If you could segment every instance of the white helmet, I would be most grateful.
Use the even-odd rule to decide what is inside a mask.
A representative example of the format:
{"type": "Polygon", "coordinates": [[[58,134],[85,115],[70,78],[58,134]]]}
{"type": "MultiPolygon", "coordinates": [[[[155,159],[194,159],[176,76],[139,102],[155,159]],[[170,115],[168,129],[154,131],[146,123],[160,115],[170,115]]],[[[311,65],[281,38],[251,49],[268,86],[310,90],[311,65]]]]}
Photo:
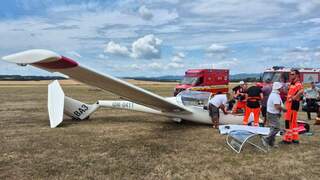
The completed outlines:
{"type": "Polygon", "coordinates": [[[241,85],[245,84],[244,81],[240,81],[239,84],[241,85]]]}

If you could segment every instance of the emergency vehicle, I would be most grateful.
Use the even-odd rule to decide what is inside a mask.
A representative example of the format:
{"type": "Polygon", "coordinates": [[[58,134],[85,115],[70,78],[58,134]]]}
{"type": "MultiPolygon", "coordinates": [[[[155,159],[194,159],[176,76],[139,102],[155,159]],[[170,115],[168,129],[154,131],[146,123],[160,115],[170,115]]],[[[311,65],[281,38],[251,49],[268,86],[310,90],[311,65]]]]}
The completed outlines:
{"type": "MultiPolygon", "coordinates": [[[[280,82],[287,83],[289,80],[289,74],[292,68],[288,68],[281,66],[274,66],[274,67],[266,69],[262,76],[262,82],[269,82],[267,81],[274,82],[280,82]]],[[[320,68],[293,68],[299,70],[300,74],[300,80],[302,83],[319,82],[320,80],[320,68]]]]}
{"type": "Polygon", "coordinates": [[[195,91],[203,91],[210,92],[214,94],[218,92],[226,93],[228,92],[229,76],[229,70],[227,69],[190,69],[185,72],[185,75],[181,82],[177,85],[176,86],[174,90],[174,96],[175,96],[182,91],[186,90],[187,89],[195,91]]]}

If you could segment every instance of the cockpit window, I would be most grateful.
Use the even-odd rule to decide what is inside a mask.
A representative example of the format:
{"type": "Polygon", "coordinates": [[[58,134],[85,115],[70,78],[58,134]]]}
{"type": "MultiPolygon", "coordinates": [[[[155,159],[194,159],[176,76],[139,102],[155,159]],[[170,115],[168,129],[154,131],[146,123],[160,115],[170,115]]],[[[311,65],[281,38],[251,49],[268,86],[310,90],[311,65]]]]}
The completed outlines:
{"type": "Polygon", "coordinates": [[[182,103],[186,106],[200,106],[207,105],[208,102],[211,95],[211,93],[209,92],[194,91],[186,90],[187,91],[182,91],[182,92],[178,94],[177,98],[181,98],[182,103]]]}
{"type": "Polygon", "coordinates": [[[199,77],[184,77],[180,83],[181,84],[189,84],[194,85],[199,81],[199,77]]]}
{"type": "Polygon", "coordinates": [[[287,72],[265,72],[264,74],[263,72],[262,81],[265,82],[269,81],[272,82],[287,82],[289,77],[288,76],[289,73],[287,72]]]}

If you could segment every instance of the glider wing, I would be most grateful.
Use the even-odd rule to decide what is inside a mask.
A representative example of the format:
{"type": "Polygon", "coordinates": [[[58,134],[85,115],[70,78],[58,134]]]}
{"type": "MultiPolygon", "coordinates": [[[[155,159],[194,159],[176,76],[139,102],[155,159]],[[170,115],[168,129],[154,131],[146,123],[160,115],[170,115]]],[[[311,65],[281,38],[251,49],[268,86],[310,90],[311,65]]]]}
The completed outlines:
{"type": "Polygon", "coordinates": [[[171,102],[160,96],[122,80],[106,74],[98,72],[82,65],[75,61],[69,58],[60,55],[54,52],[48,50],[38,49],[33,49],[6,56],[2,58],[3,60],[21,65],[25,65],[29,64],[36,67],[46,70],[50,72],[59,72],[79,81],[89,85],[94,86],[118,95],[124,98],[142,105],[156,109],[166,112],[172,112],[191,113],[188,109],[174,102],[171,102]]]}

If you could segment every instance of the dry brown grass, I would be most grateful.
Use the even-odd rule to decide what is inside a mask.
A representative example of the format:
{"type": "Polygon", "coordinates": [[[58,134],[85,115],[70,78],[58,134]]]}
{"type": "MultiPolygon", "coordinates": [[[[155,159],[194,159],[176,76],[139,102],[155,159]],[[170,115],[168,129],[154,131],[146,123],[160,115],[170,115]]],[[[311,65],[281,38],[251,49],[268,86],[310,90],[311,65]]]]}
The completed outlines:
{"type": "MultiPolygon", "coordinates": [[[[18,84],[12,87],[5,85],[0,85],[0,141],[1,145],[0,152],[0,179],[318,179],[320,175],[320,126],[311,126],[314,136],[301,135],[301,145],[282,146],[266,154],[248,147],[240,154],[236,154],[228,148],[225,142],[225,136],[219,135],[217,131],[207,126],[189,123],[177,124],[164,117],[120,110],[104,109],[97,112],[89,120],[78,122],[66,119],[61,127],[54,129],[49,128],[46,106],[47,87],[45,83],[26,85],[18,84]]],[[[82,85],[64,84],[64,90],[67,95],[86,102],[93,102],[99,99],[117,99],[118,97],[91,87],[82,85]]],[[[140,86],[164,96],[171,96],[174,84],[145,84],[141,83],[140,86]]],[[[300,118],[304,118],[304,113],[300,113],[300,118]]]]}

